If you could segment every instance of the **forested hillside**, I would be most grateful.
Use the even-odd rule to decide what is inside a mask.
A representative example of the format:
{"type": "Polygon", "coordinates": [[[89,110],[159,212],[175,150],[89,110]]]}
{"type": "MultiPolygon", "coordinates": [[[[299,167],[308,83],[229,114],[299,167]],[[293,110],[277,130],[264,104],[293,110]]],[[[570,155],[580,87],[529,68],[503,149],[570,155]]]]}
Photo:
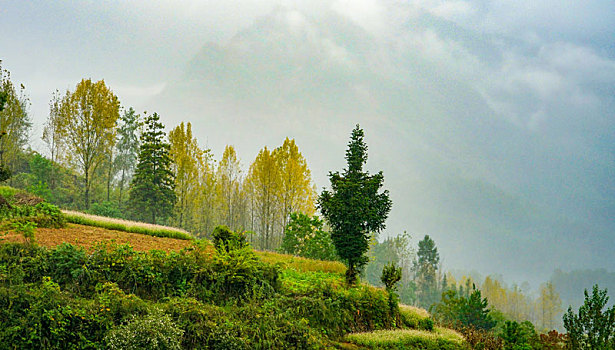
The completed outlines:
{"type": "Polygon", "coordinates": [[[351,133],[343,169],[329,171],[329,186],[318,193],[307,161],[294,140],[287,137],[273,150],[264,145],[247,168],[231,144],[218,159],[193,136],[191,123],[181,123],[167,132],[160,115],[124,107],[104,80],[82,79],[72,90],[54,92],[42,137],[48,149],[44,155],[28,147],[31,125],[24,86],[18,89],[7,71],[0,68],[0,180],[9,186],[0,188],[1,243],[0,258],[1,343],[16,348],[280,348],[290,348],[547,349],[612,347],[615,342],[615,308],[609,308],[607,290],[586,287],[582,308],[566,310],[557,288],[568,291],[570,282],[579,280],[577,274],[558,272],[535,293],[515,284],[509,286],[496,275],[477,280],[467,276],[457,279],[442,269],[442,259],[433,238],[425,234],[414,248],[409,233],[378,240],[393,205],[382,170],[371,174],[365,167],[369,155],[364,130],[357,124],[351,133]],[[182,241],[159,246],[150,236],[182,241]],[[101,244],[84,243],[86,235],[101,244]],[[138,221],[110,221],[106,217],[138,221]],[[144,226],[140,222],[167,226],[144,226]]]}

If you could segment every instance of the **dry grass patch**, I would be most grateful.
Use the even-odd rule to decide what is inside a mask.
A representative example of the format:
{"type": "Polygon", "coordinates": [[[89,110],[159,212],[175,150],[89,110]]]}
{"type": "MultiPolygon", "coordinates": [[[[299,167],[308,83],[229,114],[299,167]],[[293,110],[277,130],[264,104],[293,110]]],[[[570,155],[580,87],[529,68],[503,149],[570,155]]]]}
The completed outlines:
{"type": "Polygon", "coordinates": [[[264,262],[272,264],[281,263],[284,269],[293,269],[302,272],[322,272],[341,273],[345,273],[346,269],[343,263],[336,261],[327,261],[310,259],[291,255],[264,251],[256,251],[257,256],[264,262]]]}
{"type": "Polygon", "coordinates": [[[390,330],[383,330],[371,332],[349,334],[345,337],[347,341],[354,344],[372,349],[422,349],[429,350],[444,349],[448,350],[463,349],[468,349],[466,342],[462,335],[455,331],[448,329],[439,327],[435,327],[433,332],[412,329],[390,330]]]}
{"type": "Polygon", "coordinates": [[[142,234],[159,237],[165,237],[189,240],[193,239],[193,236],[187,231],[178,228],[132,221],[87,214],[81,212],[66,210],[61,211],[66,217],[67,221],[72,223],[109,229],[133,233],[142,234]]]}

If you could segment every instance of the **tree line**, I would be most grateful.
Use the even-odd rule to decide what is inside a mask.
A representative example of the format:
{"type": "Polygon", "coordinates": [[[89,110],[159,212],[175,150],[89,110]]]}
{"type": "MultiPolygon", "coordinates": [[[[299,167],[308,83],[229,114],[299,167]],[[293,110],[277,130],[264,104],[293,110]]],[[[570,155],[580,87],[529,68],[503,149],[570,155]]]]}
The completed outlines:
{"type": "Polygon", "coordinates": [[[220,159],[216,160],[211,150],[200,147],[189,123],[180,123],[167,134],[158,114],[138,113],[132,108],[122,108],[118,98],[103,80],[82,79],[72,90],[54,92],[49,104],[49,114],[42,135],[49,156],[44,156],[32,150],[28,144],[32,123],[27,111],[29,102],[24,92],[25,88],[17,89],[11,80],[8,71],[1,69],[1,94],[5,107],[0,114],[0,163],[12,177],[7,182],[12,186],[26,189],[62,207],[87,211],[91,213],[177,226],[201,236],[210,234],[215,226],[223,224],[236,231],[248,231],[252,244],[261,249],[276,249],[281,245],[284,231],[293,211],[313,215],[315,210],[315,189],[307,162],[293,139],[286,138],[281,145],[273,149],[264,146],[245,171],[233,146],[227,145],[220,159]]]}

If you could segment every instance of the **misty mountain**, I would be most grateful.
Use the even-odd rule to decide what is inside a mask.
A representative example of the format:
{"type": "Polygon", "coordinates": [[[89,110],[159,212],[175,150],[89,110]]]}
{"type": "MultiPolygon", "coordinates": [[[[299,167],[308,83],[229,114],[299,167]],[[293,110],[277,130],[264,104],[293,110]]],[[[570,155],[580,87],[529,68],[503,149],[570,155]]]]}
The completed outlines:
{"type": "Polygon", "coordinates": [[[567,311],[568,307],[572,307],[574,312],[577,312],[579,307],[584,304],[584,292],[586,289],[591,297],[593,286],[597,284],[601,290],[607,289],[609,298],[608,305],[615,305],[615,273],[606,271],[605,269],[586,270],[576,270],[567,272],[557,269],[552,275],[550,280],[555,287],[562,301],[563,311],[567,311]]]}
{"type": "MultiPolygon", "coordinates": [[[[572,115],[577,111],[543,103],[542,110],[563,115],[561,125],[539,131],[509,117],[496,106],[506,105],[511,91],[488,90],[473,81],[490,81],[492,77],[481,77],[453,57],[451,67],[420,50],[422,40],[439,38],[466,52],[486,66],[502,64],[501,44],[521,45],[505,38],[478,38],[455,24],[425,15],[399,24],[396,34],[384,40],[334,11],[316,17],[280,7],[238,33],[224,45],[205,43],[199,53],[188,62],[183,74],[167,84],[163,92],[150,103],[171,127],[182,121],[190,121],[201,145],[211,148],[218,159],[225,144],[235,145],[246,169],[263,146],[278,147],[287,136],[295,139],[308,162],[318,189],[328,185],[326,173],[344,168],[344,151],[352,128],[358,123],[365,129],[369,153],[368,167],[374,172],[382,170],[394,204],[384,235],[395,235],[407,230],[417,241],[426,233],[435,239],[446,267],[476,269],[484,273],[502,273],[508,280],[544,282],[555,268],[615,268],[612,258],[615,204],[615,192],[612,123],[589,114],[585,121],[600,120],[602,124],[579,127],[572,115]],[[600,137],[593,137],[590,128],[598,129],[600,137]]],[[[524,116],[537,104],[530,92],[521,92],[523,99],[511,110],[524,116]]]]}

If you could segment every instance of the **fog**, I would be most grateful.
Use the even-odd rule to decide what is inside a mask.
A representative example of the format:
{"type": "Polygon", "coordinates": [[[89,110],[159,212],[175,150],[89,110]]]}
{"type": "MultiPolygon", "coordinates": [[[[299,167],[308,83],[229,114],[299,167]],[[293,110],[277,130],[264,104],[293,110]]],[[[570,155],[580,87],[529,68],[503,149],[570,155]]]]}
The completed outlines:
{"type": "Polygon", "coordinates": [[[344,151],[352,128],[358,123],[364,128],[369,149],[368,168],[374,172],[382,170],[394,204],[382,238],[408,231],[417,242],[427,233],[436,241],[445,269],[475,270],[483,274],[501,273],[507,281],[538,283],[549,278],[554,269],[615,269],[615,132],[615,12],[607,1],[471,1],[455,0],[253,1],[0,2],[0,58],[15,82],[24,84],[31,101],[30,113],[34,122],[32,146],[44,152],[40,139],[52,91],[73,88],[81,78],[104,79],[125,106],[159,113],[168,130],[182,121],[190,121],[201,146],[211,148],[218,160],[226,143],[235,145],[246,169],[262,146],[278,147],[286,136],[295,138],[311,169],[318,190],[328,185],[327,172],[344,168],[344,151]]]}

